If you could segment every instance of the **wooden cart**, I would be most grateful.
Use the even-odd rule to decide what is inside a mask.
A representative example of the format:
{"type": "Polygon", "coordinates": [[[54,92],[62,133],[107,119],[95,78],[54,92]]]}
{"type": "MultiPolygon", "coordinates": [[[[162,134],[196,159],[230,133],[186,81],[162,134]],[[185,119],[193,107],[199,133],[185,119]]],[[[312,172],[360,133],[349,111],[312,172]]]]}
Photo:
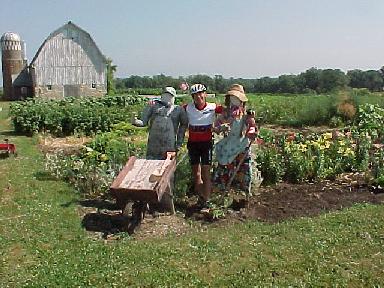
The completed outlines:
{"type": "Polygon", "coordinates": [[[110,190],[111,195],[115,198],[118,206],[123,212],[128,203],[133,203],[132,212],[132,221],[131,225],[134,227],[140,224],[145,215],[148,205],[162,203],[173,215],[174,209],[172,194],[172,186],[173,176],[176,169],[176,156],[175,152],[168,152],[166,160],[155,160],[139,159],[134,156],[130,157],[128,161],[111,185],[110,190]]]}

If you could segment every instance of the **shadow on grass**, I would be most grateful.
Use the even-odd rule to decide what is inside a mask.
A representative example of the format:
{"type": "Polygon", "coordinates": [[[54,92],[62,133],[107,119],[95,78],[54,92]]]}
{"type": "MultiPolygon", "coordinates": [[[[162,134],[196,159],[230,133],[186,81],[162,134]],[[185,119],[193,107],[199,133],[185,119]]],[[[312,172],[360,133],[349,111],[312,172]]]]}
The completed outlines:
{"type": "Polygon", "coordinates": [[[10,157],[10,154],[5,152],[1,152],[0,150],[0,159],[5,159],[10,157]]]}
{"type": "Polygon", "coordinates": [[[103,232],[103,238],[107,238],[111,234],[115,234],[121,232],[127,232],[128,228],[130,224],[130,217],[125,216],[120,212],[115,214],[107,213],[101,213],[95,212],[93,213],[89,213],[84,216],[82,221],[82,225],[87,231],[98,232],[103,232]]]}
{"type": "Polygon", "coordinates": [[[82,222],[82,227],[88,231],[95,232],[99,232],[103,233],[102,238],[106,239],[115,234],[122,232],[127,232],[132,235],[134,229],[130,228],[132,225],[132,217],[129,217],[123,214],[116,204],[116,203],[109,200],[103,199],[87,199],[78,201],[76,202],[83,207],[97,208],[97,212],[91,212],[84,215],[82,222]]]}
{"type": "Polygon", "coordinates": [[[78,203],[84,207],[89,207],[98,208],[97,212],[92,212],[85,214],[82,221],[82,225],[87,231],[98,232],[103,232],[103,239],[109,238],[110,235],[116,234],[122,232],[126,232],[131,236],[141,224],[142,219],[144,219],[145,212],[148,204],[140,202],[129,202],[123,211],[113,202],[106,200],[96,199],[94,200],[86,200],[78,201],[78,203]]]}
{"type": "Polygon", "coordinates": [[[22,136],[25,134],[18,133],[13,130],[7,130],[5,131],[0,131],[0,138],[7,137],[18,136],[22,136]]]}
{"type": "Polygon", "coordinates": [[[58,181],[58,179],[49,173],[45,171],[39,171],[35,173],[34,172],[34,176],[37,180],[42,181],[58,181]]]}

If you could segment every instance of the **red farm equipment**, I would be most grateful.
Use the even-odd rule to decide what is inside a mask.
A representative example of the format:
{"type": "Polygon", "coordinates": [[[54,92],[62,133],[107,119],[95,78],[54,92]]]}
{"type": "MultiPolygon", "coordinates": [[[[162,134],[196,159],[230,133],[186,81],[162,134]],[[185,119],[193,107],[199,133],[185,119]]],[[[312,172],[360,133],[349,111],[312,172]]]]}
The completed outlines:
{"type": "Polygon", "coordinates": [[[7,139],[5,139],[4,142],[0,142],[0,154],[2,154],[8,156],[11,154],[16,155],[16,146],[13,144],[9,143],[9,140],[7,139]]]}

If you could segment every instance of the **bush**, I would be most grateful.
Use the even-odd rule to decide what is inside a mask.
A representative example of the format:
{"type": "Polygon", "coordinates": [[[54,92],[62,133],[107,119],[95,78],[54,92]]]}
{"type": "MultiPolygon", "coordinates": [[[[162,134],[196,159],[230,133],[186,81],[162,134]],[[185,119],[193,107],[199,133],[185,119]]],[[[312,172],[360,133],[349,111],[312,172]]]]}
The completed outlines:
{"type": "Polygon", "coordinates": [[[384,151],[381,147],[381,149],[376,150],[373,156],[372,167],[373,184],[375,185],[379,185],[384,188],[384,151]]]}
{"type": "Polygon", "coordinates": [[[279,152],[275,146],[271,146],[265,147],[261,146],[260,149],[257,149],[256,157],[257,167],[261,174],[264,179],[263,184],[267,185],[270,184],[274,184],[281,181],[284,174],[285,174],[282,154],[279,152]]]}
{"type": "Polygon", "coordinates": [[[59,137],[77,134],[92,135],[99,132],[110,131],[113,125],[131,118],[133,111],[137,110],[146,100],[137,96],[127,95],[117,95],[113,96],[107,96],[99,98],[67,98],[58,101],[54,100],[48,100],[34,99],[23,102],[16,103],[12,103],[10,107],[10,113],[16,132],[23,133],[29,135],[39,132],[47,132],[59,137]]]}
{"type": "Polygon", "coordinates": [[[355,120],[355,125],[358,130],[371,137],[373,142],[384,137],[384,108],[379,107],[375,105],[370,104],[366,104],[359,107],[358,115],[355,120]]]}

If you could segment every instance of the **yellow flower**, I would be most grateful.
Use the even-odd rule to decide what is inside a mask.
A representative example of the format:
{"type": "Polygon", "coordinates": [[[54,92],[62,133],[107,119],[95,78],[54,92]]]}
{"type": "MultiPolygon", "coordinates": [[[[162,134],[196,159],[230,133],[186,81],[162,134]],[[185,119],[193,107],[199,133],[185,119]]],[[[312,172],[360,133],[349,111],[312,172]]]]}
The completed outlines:
{"type": "Polygon", "coordinates": [[[347,147],[344,153],[344,156],[351,156],[349,155],[353,156],[355,153],[352,149],[348,147],[348,149],[347,147]]]}
{"type": "Polygon", "coordinates": [[[302,152],[306,152],[307,150],[307,145],[306,145],[302,143],[300,143],[298,149],[302,152]]]}
{"type": "Polygon", "coordinates": [[[100,160],[103,161],[107,161],[108,160],[108,156],[104,154],[101,154],[100,156],[100,160]]]}
{"type": "Polygon", "coordinates": [[[325,133],[323,134],[323,138],[329,140],[327,139],[332,139],[332,134],[330,131],[329,133],[325,133]]]}

